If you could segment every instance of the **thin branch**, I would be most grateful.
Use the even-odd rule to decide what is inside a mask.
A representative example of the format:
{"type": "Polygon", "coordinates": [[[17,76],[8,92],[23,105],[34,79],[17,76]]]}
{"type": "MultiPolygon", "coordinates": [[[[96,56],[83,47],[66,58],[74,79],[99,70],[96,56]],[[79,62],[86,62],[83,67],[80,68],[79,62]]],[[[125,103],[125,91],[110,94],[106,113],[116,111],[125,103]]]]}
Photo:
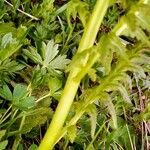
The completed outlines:
{"type": "MultiPolygon", "coordinates": [[[[23,14],[33,19],[34,20],[39,21],[37,20],[41,20],[40,19],[32,15],[25,12],[20,9],[18,9],[16,10],[23,14]]],[[[14,6],[9,2],[6,0],[4,0],[5,3],[12,7],[14,6]]]]}

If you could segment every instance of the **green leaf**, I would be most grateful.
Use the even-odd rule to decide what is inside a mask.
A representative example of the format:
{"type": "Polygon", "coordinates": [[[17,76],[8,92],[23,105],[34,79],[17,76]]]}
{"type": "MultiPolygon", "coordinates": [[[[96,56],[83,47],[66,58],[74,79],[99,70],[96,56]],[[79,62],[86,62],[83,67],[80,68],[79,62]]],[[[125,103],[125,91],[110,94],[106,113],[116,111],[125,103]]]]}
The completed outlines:
{"type": "Polygon", "coordinates": [[[68,4],[68,6],[66,12],[67,20],[70,27],[70,28],[72,27],[71,23],[70,19],[71,21],[71,17],[73,17],[73,19],[76,19],[78,13],[80,17],[80,21],[81,20],[84,27],[85,27],[87,21],[89,16],[88,6],[87,3],[83,2],[79,0],[71,0],[68,4]]]}
{"type": "Polygon", "coordinates": [[[20,4],[20,0],[11,0],[14,8],[16,11],[18,9],[20,4]]]}
{"type": "Polygon", "coordinates": [[[70,60],[68,59],[66,59],[66,55],[60,55],[57,57],[49,63],[48,68],[49,69],[53,68],[51,69],[61,70],[66,69],[64,68],[68,65],[66,64],[69,64],[70,60]]]}
{"type": "MultiPolygon", "coordinates": [[[[22,110],[27,110],[36,106],[35,98],[31,96],[29,97],[28,97],[21,99],[17,104],[16,102],[17,107],[21,109],[22,110]]],[[[15,102],[14,103],[15,105],[15,102]]]]}
{"type": "Polygon", "coordinates": [[[27,110],[35,106],[36,105],[35,98],[31,96],[28,96],[28,94],[27,87],[25,85],[17,84],[14,88],[13,95],[13,99],[12,103],[17,107],[22,110],[27,110]]]}
{"type": "Polygon", "coordinates": [[[24,85],[18,84],[14,87],[13,96],[13,100],[15,100],[18,99],[16,100],[21,99],[27,96],[27,87],[24,85]]]}
{"type": "Polygon", "coordinates": [[[13,40],[11,31],[10,33],[5,34],[2,39],[1,45],[4,49],[7,45],[7,44],[11,43],[12,39],[13,40]]]}
{"type": "Polygon", "coordinates": [[[0,141],[4,135],[5,135],[6,131],[7,130],[1,130],[0,133],[0,141]]]}
{"type": "Polygon", "coordinates": [[[0,150],[5,150],[8,143],[8,141],[6,140],[1,142],[0,143],[0,150]]]}
{"type": "Polygon", "coordinates": [[[91,128],[91,137],[94,138],[96,128],[97,120],[97,110],[95,104],[90,104],[86,109],[86,111],[89,115],[90,116],[91,128]]]}
{"type": "Polygon", "coordinates": [[[6,35],[5,35],[2,40],[2,46],[3,46],[5,47],[1,47],[0,50],[0,61],[3,61],[11,56],[17,51],[18,51],[21,46],[19,43],[19,41],[17,39],[13,38],[12,37],[11,33],[10,33],[6,35]]]}
{"type": "Polygon", "coordinates": [[[60,74],[62,70],[64,70],[66,66],[70,61],[70,60],[65,58],[68,56],[64,55],[58,55],[57,57],[58,51],[59,53],[58,49],[58,45],[57,44],[55,45],[53,40],[52,40],[50,41],[49,41],[47,45],[43,42],[42,45],[42,49],[41,47],[42,54],[39,54],[35,48],[31,48],[30,46],[30,51],[26,50],[23,50],[24,54],[26,55],[36,63],[40,65],[43,69],[46,68],[51,75],[53,75],[60,74]]]}
{"type": "Polygon", "coordinates": [[[0,35],[4,35],[10,32],[13,33],[17,32],[16,31],[16,28],[14,26],[12,22],[8,22],[10,23],[0,23],[0,35]]]}
{"type": "Polygon", "coordinates": [[[37,150],[38,148],[38,146],[34,144],[32,144],[29,148],[28,150],[37,150]]]}
{"type": "Polygon", "coordinates": [[[29,47],[29,51],[25,49],[23,49],[23,53],[31,59],[36,63],[40,64],[41,66],[42,62],[42,59],[40,55],[34,47],[29,47]]]}
{"type": "Polygon", "coordinates": [[[0,83],[4,83],[10,81],[10,77],[14,77],[17,72],[18,74],[19,70],[22,70],[25,66],[24,65],[17,62],[13,60],[13,61],[9,59],[4,60],[6,61],[0,62],[0,83]]]}
{"type": "Polygon", "coordinates": [[[75,125],[71,125],[73,126],[69,126],[67,129],[68,136],[71,143],[73,143],[76,137],[77,133],[77,129],[75,125]]]}
{"type": "Polygon", "coordinates": [[[20,132],[22,134],[24,134],[31,131],[32,128],[43,124],[47,121],[47,119],[52,117],[52,110],[50,108],[40,107],[42,108],[38,108],[33,110],[29,110],[25,112],[23,112],[20,114],[20,118],[21,117],[25,116],[25,121],[22,128],[20,132]]]}
{"type": "Polygon", "coordinates": [[[113,124],[113,128],[117,129],[117,125],[118,127],[117,122],[117,117],[114,104],[113,104],[111,99],[109,95],[110,94],[104,93],[103,93],[102,97],[101,95],[102,103],[106,106],[107,106],[108,111],[110,114],[111,115],[113,124]]]}
{"type": "Polygon", "coordinates": [[[54,41],[55,40],[50,40],[52,41],[49,41],[47,45],[44,43],[42,43],[43,47],[44,58],[43,67],[47,67],[50,62],[55,58],[59,51],[58,50],[58,45],[56,44],[55,46],[54,41]]]}
{"type": "Polygon", "coordinates": [[[132,104],[128,93],[124,86],[120,84],[118,85],[118,89],[122,95],[125,101],[129,103],[130,104],[132,104]]]}
{"type": "Polygon", "coordinates": [[[11,102],[12,98],[12,94],[8,86],[6,85],[5,84],[1,90],[0,88],[0,96],[7,100],[10,100],[11,102]]]}
{"type": "Polygon", "coordinates": [[[60,80],[56,77],[50,77],[49,81],[49,85],[48,83],[51,93],[53,94],[57,91],[62,87],[62,81],[60,80]]]}
{"type": "Polygon", "coordinates": [[[17,150],[24,150],[23,145],[24,144],[19,144],[17,148],[17,150]]]}

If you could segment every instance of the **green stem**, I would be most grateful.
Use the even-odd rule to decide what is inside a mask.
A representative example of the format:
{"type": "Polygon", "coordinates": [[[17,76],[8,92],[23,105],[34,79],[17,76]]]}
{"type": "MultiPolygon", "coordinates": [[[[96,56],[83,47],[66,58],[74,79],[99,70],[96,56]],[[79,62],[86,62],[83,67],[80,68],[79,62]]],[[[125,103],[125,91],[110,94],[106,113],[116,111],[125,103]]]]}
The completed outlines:
{"type": "MultiPolygon", "coordinates": [[[[69,75],[61,98],[59,103],[52,120],[50,125],[38,149],[39,150],[52,150],[54,146],[57,136],[60,132],[62,127],[69,112],[70,108],[72,104],[79,85],[80,83],[80,81],[75,81],[74,78],[74,73],[75,75],[77,71],[78,73],[78,66],[77,68],[73,68],[69,75]]],[[[109,1],[111,0],[97,0],[94,10],[86,27],[78,49],[78,53],[93,46],[95,39],[99,29],[101,23],[106,12],[108,7],[109,7],[109,1]]]]}
{"type": "Polygon", "coordinates": [[[4,121],[6,120],[5,118],[8,118],[7,116],[10,116],[12,114],[10,113],[7,115],[7,114],[10,110],[12,108],[12,105],[9,106],[9,108],[6,111],[3,116],[1,117],[0,124],[4,121]],[[6,116],[7,115],[7,116],[6,116]]]}

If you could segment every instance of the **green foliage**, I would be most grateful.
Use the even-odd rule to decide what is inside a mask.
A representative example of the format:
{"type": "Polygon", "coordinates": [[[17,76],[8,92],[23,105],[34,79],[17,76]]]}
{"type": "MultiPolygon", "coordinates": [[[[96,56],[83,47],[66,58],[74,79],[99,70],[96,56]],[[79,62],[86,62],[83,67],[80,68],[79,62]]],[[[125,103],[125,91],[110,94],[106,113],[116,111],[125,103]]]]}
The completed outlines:
{"type": "Polygon", "coordinates": [[[6,130],[1,130],[0,133],[0,149],[3,150],[5,149],[8,143],[8,141],[6,140],[2,141],[2,139],[6,132],[6,130]]]}
{"type": "Polygon", "coordinates": [[[75,20],[77,16],[77,14],[78,14],[83,25],[85,28],[87,20],[89,16],[88,5],[84,2],[79,1],[81,0],[71,0],[68,4],[67,11],[66,9],[67,20],[70,27],[72,26],[71,23],[71,17],[75,20]]]}
{"type": "Polygon", "coordinates": [[[28,94],[27,87],[23,85],[18,84],[18,85],[15,86],[12,94],[8,86],[6,85],[3,86],[0,90],[0,96],[5,99],[11,101],[12,104],[22,110],[26,110],[31,108],[35,106],[36,105],[34,97],[30,96],[28,96],[28,94]]]}
{"type": "MultiPolygon", "coordinates": [[[[144,149],[149,144],[149,131],[147,127],[150,119],[149,91],[150,81],[150,57],[150,17],[149,13],[150,7],[150,0],[105,0],[103,7],[96,6],[96,2],[104,3],[97,0],[73,0],[67,1],[55,0],[22,0],[13,0],[9,1],[5,0],[1,0],[0,3],[0,101],[0,149],[36,150],[38,148],[37,143],[40,143],[48,126],[52,118],[52,127],[62,123],[64,111],[68,110],[68,116],[63,126],[53,142],[57,144],[54,149],[81,149],[94,150],[98,149],[102,150],[113,149],[144,149]],[[105,12],[101,11],[99,16],[95,16],[96,12],[92,13],[94,7],[101,9],[107,7],[106,15],[102,15],[105,12]],[[103,20],[98,30],[96,39],[92,38],[101,15],[103,20]],[[57,124],[54,124],[52,117],[55,112],[61,114],[58,118],[57,124]],[[59,105],[60,113],[56,110],[57,102],[64,103],[64,108],[59,105]],[[83,31],[89,33],[82,37],[83,31]],[[92,29],[90,33],[88,31],[89,27],[92,29]],[[94,19],[90,22],[92,15],[94,19]],[[71,106],[70,111],[67,109],[71,106]],[[84,39],[87,39],[84,44],[84,39]],[[79,51],[76,50],[79,46],[79,51]],[[108,3],[108,6],[104,6],[108,3]]],[[[52,131],[51,137],[58,131],[52,131]]],[[[47,139],[48,143],[52,142],[47,139]]]]}
{"type": "Polygon", "coordinates": [[[30,51],[26,50],[23,51],[25,55],[26,55],[36,63],[40,65],[41,65],[42,69],[45,69],[45,67],[48,71],[49,72],[53,75],[54,74],[60,74],[62,69],[63,70],[64,70],[66,66],[69,62],[69,61],[70,60],[66,59],[66,55],[58,55],[59,51],[58,50],[58,46],[57,44],[55,45],[53,40],[52,40],[50,41],[49,41],[47,45],[43,42],[42,45],[41,50],[41,54],[38,53],[37,50],[31,47],[30,46],[30,51]]]}

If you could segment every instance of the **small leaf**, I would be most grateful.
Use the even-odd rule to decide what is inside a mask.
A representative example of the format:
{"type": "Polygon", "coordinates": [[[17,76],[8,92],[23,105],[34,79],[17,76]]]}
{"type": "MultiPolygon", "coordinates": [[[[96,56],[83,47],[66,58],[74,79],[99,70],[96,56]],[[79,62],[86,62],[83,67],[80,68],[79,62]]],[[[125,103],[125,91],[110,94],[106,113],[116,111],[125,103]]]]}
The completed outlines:
{"type": "Polygon", "coordinates": [[[70,63],[70,60],[68,59],[66,59],[66,55],[60,55],[57,57],[49,63],[48,68],[49,69],[53,68],[54,69],[62,70],[66,68],[64,67],[68,66],[66,65],[70,63]]]}
{"type": "Polygon", "coordinates": [[[58,50],[58,45],[56,44],[55,46],[54,41],[55,40],[51,40],[51,42],[50,40],[46,46],[44,42],[43,45],[45,51],[45,54],[44,59],[43,66],[47,67],[50,62],[55,58],[59,51],[58,50]]]}
{"type": "Polygon", "coordinates": [[[62,87],[62,81],[60,80],[56,77],[50,77],[49,82],[49,87],[52,94],[53,94],[57,91],[62,87]]]}
{"type": "Polygon", "coordinates": [[[32,144],[29,148],[28,150],[37,150],[38,148],[39,147],[35,144],[32,144]]]}
{"type": "Polygon", "coordinates": [[[18,99],[16,100],[24,98],[27,94],[27,87],[24,85],[18,84],[14,87],[13,96],[13,100],[15,100],[18,99]]]}
{"type": "Polygon", "coordinates": [[[52,117],[52,110],[49,108],[43,107],[38,108],[33,110],[29,110],[21,113],[20,116],[21,118],[25,116],[25,121],[22,128],[20,132],[22,134],[24,134],[31,131],[32,128],[43,124],[45,123],[47,119],[52,117]]]}
{"type": "Polygon", "coordinates": [[[10,100],[11,102],[12,98],[12,94],[8,86],[6,85],[5,84],[1,90],[0,88],[0,96],[7,100],[10,100]]]}
{"type": "Polygon", "coordinates": [[[118,87],[118,89],[122,95],[125,101],[129,103],[130,104],[132,104],[130,99],[129,96],[128,92],[127,91],[123,85],[119,84],[118,87]]]}
{"type": "Polygon", "coordinates": [[[1,45],[4,49],[5,48],[7,44],[11,43],[12,39],[13,41],[12,34],[13,33],[7,33],[7,34],[3,36],[1,45]]]}
{"type": "Polygon", "coordinates": [[[103,96],[102,94],[101,99],[102,101],[99,102],[103,102],[105,106],[107,106],[109,112],[112,118],[113,124],[113,126],[116,130],[117,126],[117,117],[114,105],[112,102],[111,98],[110,98],[109,94],[108,94],[105,92],[103,92],[103,96]]]}
{"type": "Polygon", "coordinates": [[[30,47],[30,50],[29,51],[25,49],[24,48],[23,53],[31,59],[36,63],[40,64],[41,66],[42,62],[42,59],[40,55],[34,47],[30,47]]]}
{"type": "Polygon", "coordinates": [[[30,97],[26,97],[26,98],[20,100],[16,105],[22,110],[27,110],[31,108],[36,106],[35,98],[31,96],[30,97]]]}
{"type": "Polygon", "coordinates": [[[11,42],[4,46],[6,47],[2,48],[1,47],[0,54],[0,60],[3,61],[7,59],[20,49],[21,45],[18,43],[20,42],[15,39],[14,38],[11,42]]]}
{"type": "Polygon", "coordinates": [[[88,113],[90,117],[91,127],[91,137],[94,138],[96,128],[97,118],[97,110],[95,104],[93,104],[89,105],[86,109],[87,114],[88,113]]]}
{"type": "Polygon", "coordinates": [[[20,4],[20,0],[12,0],[12,3],[15,10],[17,10],[18,9],[20,4]]]}

